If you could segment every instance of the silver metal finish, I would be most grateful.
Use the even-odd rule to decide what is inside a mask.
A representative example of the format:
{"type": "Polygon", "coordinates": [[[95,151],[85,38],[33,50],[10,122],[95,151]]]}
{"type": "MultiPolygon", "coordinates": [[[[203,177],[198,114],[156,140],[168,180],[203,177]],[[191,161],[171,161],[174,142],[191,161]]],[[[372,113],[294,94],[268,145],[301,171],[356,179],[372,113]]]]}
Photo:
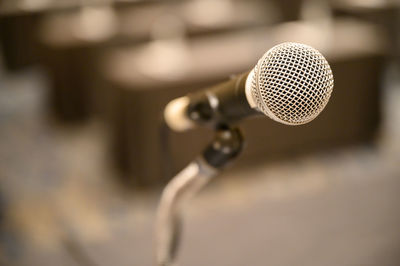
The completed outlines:
{"type": "Polygon", "coordinates": [[[203,186],[207,184],[210,179],[218,173],[218,170],[211,167],[201,158],[198,158],[190,164],[171,180],[165,188],[162,194],[159,206],[157,211],[156,228],[156,253],[157,265],[164,266],[170,266],[175,265],[175,259],[176,253],[179,243],[182,206],[190,198],[194,196],[203,186]]]}
{"type": "Polygon", "coordinates": [[[254,73],[251,84],[251,95],[258,109],[266,115],[278,122],[290,125],[298,125],[307,123],[316,118],[326,105],[332,93],[334,82],[331,69],[327,61],[320,52],[313,48],[303,44],[286,42],[278,45],[267,51],[254,68],[254,73]]]}

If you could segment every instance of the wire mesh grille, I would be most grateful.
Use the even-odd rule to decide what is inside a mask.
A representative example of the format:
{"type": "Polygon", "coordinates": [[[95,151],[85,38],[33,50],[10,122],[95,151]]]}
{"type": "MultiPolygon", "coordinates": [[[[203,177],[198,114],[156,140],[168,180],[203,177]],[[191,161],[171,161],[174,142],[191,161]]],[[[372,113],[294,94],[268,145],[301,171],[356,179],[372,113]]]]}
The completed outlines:
{"type": "Polygon", "coordinates": [[[293,43],[282,43],[269,50],[259,61],[254,70],[255,74],[252,83],[252,95],[259,109],[268,116],[279,122],[290,125],[298,125],[310,122],[323,110],[330,98],[334,83],[331,69],[328,63],[321,53],[309,46],[303,44],[293,43]]]}

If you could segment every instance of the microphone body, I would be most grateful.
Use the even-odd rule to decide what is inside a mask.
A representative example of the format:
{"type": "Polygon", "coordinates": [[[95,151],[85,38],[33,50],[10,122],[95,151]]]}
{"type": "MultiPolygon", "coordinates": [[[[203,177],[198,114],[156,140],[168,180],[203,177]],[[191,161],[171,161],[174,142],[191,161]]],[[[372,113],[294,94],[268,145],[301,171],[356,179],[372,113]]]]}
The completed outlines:
{"type": "Polygon", "coordinates": [[[198,92],[176,99],[167,104],[164,113],[165,121],[171,129],[178,131],[184,131],[199,125],[210,125],[216,128],[236,122],[246,117],[258,114],[263,114],[276,121],[288,125],[300,125],[310,122],[322,112],[330,98],[333,88],[333,77],[331,69],[327,61],[319,51],[307,45],[295,43],[282,43],[272,48],[264,54],[253,69],[248,72],[238,75],[227,81],[198,92]]]}
{"type": "Polygon", "coordinates": [[[246,84],[248,84],[249,76],[250,71],[233,77],[229,80],[221,83],[199,92],[188,95],[190,102],[187,109],[187,115],[194,121],[198,123],[206,123],[211,122],[215,124],[229,124],[251,115],[258,113],[255,109],[251,107],[246,94],[246,84]]]}
{"type": "Polygon", "coordinates": [[[236,75],[227,81],[218,84],[201,91],[189,94],[183,97],[178,98],[170,102],[166,107],[164,113],[165,120],[169,127],[177,131],[184,131],[199,125],[205,125],[213,127],[218,127],[222,125],[232,124],[246,117],[254,115],[261,114],[255,107],[255,104],[248,100],[251,99],[250,90],[251,75],[254,71],[249,71],[244,73],[236,75]]]}

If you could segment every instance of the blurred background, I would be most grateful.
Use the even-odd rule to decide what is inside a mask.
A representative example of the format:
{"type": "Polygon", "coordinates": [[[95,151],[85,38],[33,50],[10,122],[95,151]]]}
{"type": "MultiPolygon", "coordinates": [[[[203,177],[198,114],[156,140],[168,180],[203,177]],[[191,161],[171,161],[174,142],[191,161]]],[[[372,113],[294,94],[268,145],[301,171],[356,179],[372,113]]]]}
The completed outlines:
{"type": "Polygon", "coordinates": [[[335,78],[334,93],[324,112],[312,123],[296,127],[282,125],[265,118],[248,119],[240,125],[246,140],[246,148],[236,163],[219,176],[191,202],[186,217],[180,265],[258,266],[264,265],[351,266],[400,266],[400,2],[396,0],[186,0],[179,1],[106,0],[0,0],[0,265],[72,265],[87,266],[130,265],[141,266],[154,265],[153,227],[156,208],[162,188],[174,175],[200,153],[213,137],[211,129],[201,128],[184,133],[175,133],[168,130],[162,119],[163,108],[172,99],[227,79],[232,75],[252,69],[264,52],[276,44],[287,41],[306,43],[318,49],[330,62],[335,78]]]}

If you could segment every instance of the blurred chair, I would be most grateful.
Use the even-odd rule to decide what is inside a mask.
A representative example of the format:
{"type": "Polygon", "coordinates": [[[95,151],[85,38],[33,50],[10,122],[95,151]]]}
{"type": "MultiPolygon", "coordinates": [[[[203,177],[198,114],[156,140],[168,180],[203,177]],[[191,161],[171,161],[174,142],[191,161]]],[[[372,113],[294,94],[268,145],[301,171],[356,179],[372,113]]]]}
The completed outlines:
{"type": "Polygon", "coordinates": [[[61,9],[72,8],[78,6],[83,1],[73,0],[4,0],[0,2],[0,39],[2,52],[6,69],[10,71],[16,71],[37,63],[39,59],[37,39],[37,28],[41,17],[46,14],[61,9]]]}
{"type": "Polygon", "coordinates": [[[96,80],[97,57],[100,49],[109,45],[110,40],[115,36],[117,28],[117,22],[113,7],[105,5],[91,7],[83,7],[78,10],[74,10],[51,13],[43,17],[40,24],[39,39],[41,56],[41,61],[45,68],[50,80],[49,101],[50,112],[63,121],[84,121],[93,111],[94,105],[93,94],[92,90],[96,80]]]}
{"type": "Polygon", "coordinates": [[[272,0],[275,4],[277,7],[278,11],[281,15],[283,21],[293,21],[301,19],[301,11],[302,7],[307,0],[272,0]]]}
{"type": "Polygon", "coordinates": [[[36,26],[40,15],[36,13],[22,13],[24,14],[12,15],[0,15],[0,38],[2,53],[5,68],[10,71],[15,71],[38,62],[38,50],[36,26]]]}
{"type": "Polygon", "coordinates": [[[400,65],[400,2],[396,0],[381,0],[371,1],[349,0],[330,0],[330,2],[334,15],[340,17],[352,17],[380,25],[387,36],[389,43],[388,52],[389,60],[394,59],[397,64],[400,65]]]}

